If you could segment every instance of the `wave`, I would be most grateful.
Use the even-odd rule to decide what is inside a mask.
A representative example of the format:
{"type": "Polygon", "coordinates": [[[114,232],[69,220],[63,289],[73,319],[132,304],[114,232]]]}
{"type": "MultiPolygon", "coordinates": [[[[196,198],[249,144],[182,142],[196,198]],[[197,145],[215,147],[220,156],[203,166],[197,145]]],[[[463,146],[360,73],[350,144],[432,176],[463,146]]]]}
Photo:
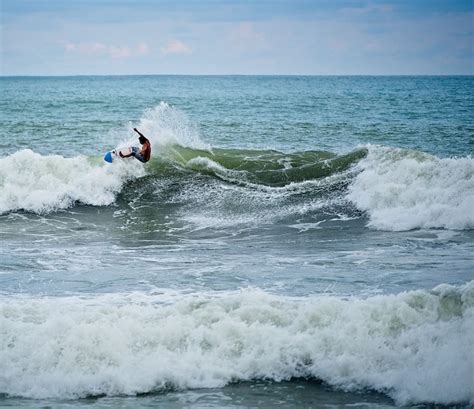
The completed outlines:
{"type": "MultiPolygon", "coordinates": [[[[24,211],[42,214],[72,207],[78,204],[105,206],[115,203],[129,181],[136,181],[145,176],[154,180],[171,179],[185,190],[190,190],[195,174],[211,176],[216,179],[250,188],[274,188],[290,186],[290,190],[307,181],[321,181],[344,172],[368,153],[362,149],[343,155],[322,151],[309,151],[286,153],[273,150],[227,149],[212,148],[201,141],[196,131],[182,112],[163,103],[154,109],[146,111],[138,127],[151,138],[153,147],[153,158],[146,168],[133,159],[106,164],[98,157],[81,157],[67,158],[57,155],[41,155],[26,148],[0,160],[0,214],[16,211],[24,211]]],[[[131,144],[135,139],[121,140],[118,146],[131,144]]]]}
{"type": "MultiPolygon", "coordinates": [[[[163,103],[145,112],[138,126],[152,140],[153,156],[152,161],[145,166],[132,159],[106,164],[98,157],[84,157],[66,158],[56,155],[43,156],[28,150],[22,150],[0,160],[0,214],[20,210],[37,213],[50,213],[80,204],[106,206],[117,202],[120,197],[144,197],[139,190],[145,188],[146,184],[167,181],[164,185],[179,187],[176,196],[189,202],[202,202],[203,208],[211,208],[220,201],[223,208],[232,209],[236,213],[226,216],[205,215],[200,220],[227,219],[224,223],[261,220],[271,222],[290,216],[292,223],[303,214],[316,220],[305,220],[309,223],[321,221],[321,213],[344,218],[367,215],[369,228],[395,231],[422,228],[437,228],[466,230],[474,228],[474,213],[470,210],[474,199],[474,161],[471,157],[442,159],[420,152],[381,146],[365,146],[344,154],[315,150],[292,152],[234,148],[225,149],[213,147],[202,142],[196,129],[183,112],[163,103]],[[225,191],[234,186],[241,186],[239,210],[231,205],[232,199],[225,191]],[[195,178],[201,176],[209,179],[200,179],[197,187],[195,178]],[[146,183],[139,182],[146,175],[146,183]],[[269,208],[273,216],[268,219],[269,208]]],[[[129,145],[133,139],[122,140],[121,145],[129,145]]],[[[149,194],[149,200],[164,200],[149,194]]]]}
{"type": "Polygon", "coordinates": [[[286,153],[273,150],[223,149],[215,148],[211,150],[198,150],[175,145],[167,148],[166,155],[174,161],[189,169],[215,176],[227,181],[247,185],[260,185],[268,187],[282,187],[296,183],[320,179],[344,172],[367,154],[367,150],[362,148],[344,155],[338,155],[325,151],[307,151],[286,153]]]}
{"type": "Polygon", "coordinates": [[[229,292],[187,294],[157,290],[151,293],[115,294],[76,297],[38,298],[15,296],[0,300],[1,327],[0,360],[5,363],[0,374],[0,393],[27,398],[77,398],[100,395],[129,395],[178,389],[221,387],[232,382],[264,379],[278,381],[300,378],[317,379],[347,391],[374,390],[389,394],[398,404],[419,403],[448,404],[474,402],[472,383],[472,346],[474,342],[474,281],[459,287],[444,284],[429,291],[419,290],[393,295],[380,295],[364,299],[321,296],[294,298],[273,295],[254,289],[229,292]]]}
{"type": "Polygon", "coordinates": [[[474,201],[474,159],[469,157],[459,158],[440,158],[420,152],[388,147],[374,146],[370,148],[367,156],[356,165],[357,176],[349,187],[347,196],[359,209],[367,212],[370,218],[369,225],[377,229],[398,231],[419,228],[441,228],[459,230],[474,229],[474,213],[471,208],[474,201]]]}

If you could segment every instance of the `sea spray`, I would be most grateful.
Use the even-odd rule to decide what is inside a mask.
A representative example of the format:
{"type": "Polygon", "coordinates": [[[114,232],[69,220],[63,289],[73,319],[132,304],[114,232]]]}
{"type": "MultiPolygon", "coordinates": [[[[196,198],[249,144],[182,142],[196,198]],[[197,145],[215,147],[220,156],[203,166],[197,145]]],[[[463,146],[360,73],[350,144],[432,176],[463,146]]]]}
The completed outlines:
{"type": "Polygon", "coordinates": [[[93,395],[134,395],[139,393],[158,392],[171,388],[179,389],[220,387],[231,382],[264,379],[279,381],[299,377],[320,379],[336,387],[352,391],[367,389],[385,392],[400,404],[426,402],[446,404],[474,402],[472,379],[472,346],[474,342],[474,281],[459,287],[442,285],[430,291],[420,290],[392,295],[381,295],[368,298],[343,298],[332,296],[287,297],[272,295],[256,289],[248,289],[235,292],[180,293],[167,290],[156,290],[151,293],[114,294],[47,298],[18,296],[0,300],[0,359],[3,367],[0,377],[0,393],[31,398],[75,398],[93,395]]]}
{"type": "Polygon", "coordinates": [[[165,102],[162,102],[155,107],[145,110],[137,125],[128,124],[131,130],[134,126],[149,139],[157,154],[161,156],[165,153],[168,146],[176,145],[198,149],[209,150],[210,146],[202,141],[196,126],[183,111],[165,102]]]}

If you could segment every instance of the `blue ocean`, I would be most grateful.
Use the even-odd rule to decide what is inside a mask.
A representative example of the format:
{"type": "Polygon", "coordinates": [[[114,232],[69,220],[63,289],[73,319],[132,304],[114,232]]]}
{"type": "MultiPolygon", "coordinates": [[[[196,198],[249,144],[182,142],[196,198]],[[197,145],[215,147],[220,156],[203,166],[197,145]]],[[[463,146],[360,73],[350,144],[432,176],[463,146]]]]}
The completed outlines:
{"type": "Polygon", "coordinates": [[[470,76],[359,76],[81,76],[73,77],[0,77],[0,406],[27,408],[300,408],[469,406],[474,404],[474,110],[474,77],[470,76]],[[139,146],[135,126],[152,142],[152,158],[146,165],[132,158],[104,162],[104,153],[118,147],[139,146]]]}

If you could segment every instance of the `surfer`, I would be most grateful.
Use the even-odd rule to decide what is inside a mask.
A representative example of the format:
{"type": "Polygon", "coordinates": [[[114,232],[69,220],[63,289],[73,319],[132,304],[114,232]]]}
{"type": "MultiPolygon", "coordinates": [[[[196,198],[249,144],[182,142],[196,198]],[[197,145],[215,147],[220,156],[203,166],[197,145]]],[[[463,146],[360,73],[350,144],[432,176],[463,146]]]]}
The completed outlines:
{"type": "Polygon", "coordinates": [[[135,128],[132,129],[139,134],[139,141],[142,146],[141,149],[134,147],[131,148],[131,154],[123,155],[120,151],[119,154],[122,158],[126,158],[132,156],[133,156],[138,160],[144,163],[148,162],[150,160],[151,152],[151,145],[149,140],[139,131],[135,128]]]}

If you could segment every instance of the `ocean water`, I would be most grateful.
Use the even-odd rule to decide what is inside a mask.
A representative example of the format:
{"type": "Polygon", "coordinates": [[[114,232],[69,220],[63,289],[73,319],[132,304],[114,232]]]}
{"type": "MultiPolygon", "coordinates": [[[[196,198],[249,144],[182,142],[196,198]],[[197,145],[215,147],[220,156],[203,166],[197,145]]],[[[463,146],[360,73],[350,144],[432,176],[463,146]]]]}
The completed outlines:
{"type": "Polygon", "coordinates": [[[165,76],[85,77],[0,77],[0,406],[74,408],[219,407],[227,408],[378,407],[474,404],[474,177],[474,77],[341,77],[165,76]],[[144,165],[132,158],[105,163],[103,153],[118,146],[138,145],[133,126],[142,131],[152,142],[152,160],[144,165]]]}

